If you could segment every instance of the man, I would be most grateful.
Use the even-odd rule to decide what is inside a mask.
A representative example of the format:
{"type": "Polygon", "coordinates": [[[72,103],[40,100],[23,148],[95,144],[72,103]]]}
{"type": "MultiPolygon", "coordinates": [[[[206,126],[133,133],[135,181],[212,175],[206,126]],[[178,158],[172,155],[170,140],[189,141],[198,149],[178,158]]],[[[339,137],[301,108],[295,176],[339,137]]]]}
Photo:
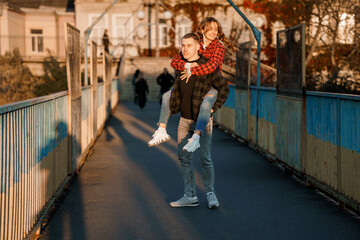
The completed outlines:
{"type": "Polygon", "coordinates": [[[161,86],[160,91],[160,106],[162,103],[162,96],[165,92],[169,91],[172,86],[174,82],[174,77],[170,74],[168,72],[167,68],[164,68],[164,69],[163,73],[158,76],[157,79],[157,83],[161,86]]]}
{"type": "MultiPolygon", "coordinates": [[[[192,160],[193,153],[182,150],[188,140],[192,135],[195,128],[197,116],[198,116],[200,105],[204,97],[211,87],[217,88],[218,94],[217,99],[214,105],[218,106],[222,106],[226,100],[229,90],[226,82],[221,74],[220,69],[217,69],[212,73],[202,76],[192,75],[188,80],[180,80],[181,71],[176,71],[176,78],[170,100],[170,110],[172,114],[181,113],[178,129],[178,156],[182,170],[184,185],[184,196],[178,200],[169,204],[173,207],[190,207],[199,205],[198,199],[196,195],[196,190],[192,160]]],[[[219,207],[219,203],[214,191],[214,170],[210,153],[213,123],[213,119],[211,118],[203,134],[200,139],[200,146],[199,153],[202,164],[202,175],[205,187],[205,191],[207,196],[209,208],[219,207]]],[[[196,62],[199,65],[207,62],[207,59],[197,53],[200,48],[199,39],[196,34],[188,33],[182,37],[182,53],[184,58],[190,63],[196,62]]]]}

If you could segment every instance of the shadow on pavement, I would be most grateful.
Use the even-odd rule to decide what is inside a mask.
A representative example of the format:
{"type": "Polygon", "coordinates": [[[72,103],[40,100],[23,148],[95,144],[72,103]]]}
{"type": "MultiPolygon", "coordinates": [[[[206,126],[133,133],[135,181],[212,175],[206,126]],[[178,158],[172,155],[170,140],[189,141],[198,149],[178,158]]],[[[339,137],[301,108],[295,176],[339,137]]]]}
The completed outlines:
{"type": "Polygon", "coordinates": [[[70,190],[40,239],[195,239],[200,240],[217,239],[360,239],[360,221],[343,212],[322,197],[293,179],[267,161],[258,153],[218,130],[214,128],[212,150],[216,179],[215,188],[221,205],[219,209],[212,210],[208,209],[200,174],[200,162],[196,153],[194,160],[200,206],[195,208],[171,208],[168,203],[181,197],[183,193],[183,183],[177,157],[176,133],[179,116],[173,116],[168,125],[168,132],[173,139],[156,147],[150,148],[146,146],[155,129],[160,107],[157,102],[149,102],[145,108],[141,110],[131,102],[123,102],[116,109],[106,128],[97,141],[92,154],[72,184],[70,190]],[[66,225],[72,225],[70,231],[75,231],[79,226],[79,233],[74,233],[70,236],[64,233],[66,225]]]}

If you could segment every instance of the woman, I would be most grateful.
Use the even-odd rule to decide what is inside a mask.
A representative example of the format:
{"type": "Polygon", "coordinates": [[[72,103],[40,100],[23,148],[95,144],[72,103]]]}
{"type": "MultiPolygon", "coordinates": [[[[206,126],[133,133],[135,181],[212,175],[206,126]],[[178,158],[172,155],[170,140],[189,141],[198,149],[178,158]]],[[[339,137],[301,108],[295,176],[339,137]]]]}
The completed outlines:
{"type": "MultiPolygon", "coordinates": [[[[208,62],[199,66],[195,63],[187,63],[183,60],[181,52],[172,59],[171,66],[175,69],[183,72],[181,79],[187,81],[191,75],[195,75],[202,76],[213,72],[217,67],[221,68],[225,52],[225,46],[233,51],[239,50],[226,38],[218,21],[212,17],[208,17],[203,20],[197,29],[197,33],[200,38],[200,43],[201,47],[198,53],[209,59],[208,62]]],[[[216,100],[217,94],[217,89],[212,88],[206,95],[200,107],[200,111],[198,117],[196,127],[193,136],[189,140],[188,144],[184,146],[183,150],[190,152],[193,152],[200,147],[199,139],[209,120],[211,115],[214,111],[213,106],[216,100]]],[[[163,103],[161,109],[160,116],[158,124],[158,128],[153,135],[153,138],[148,143],[149,148],[171,139],[170,138],[166,131],[166,126],[170,115],[169,102],[171,90],[163,94],[163,103]]]]}

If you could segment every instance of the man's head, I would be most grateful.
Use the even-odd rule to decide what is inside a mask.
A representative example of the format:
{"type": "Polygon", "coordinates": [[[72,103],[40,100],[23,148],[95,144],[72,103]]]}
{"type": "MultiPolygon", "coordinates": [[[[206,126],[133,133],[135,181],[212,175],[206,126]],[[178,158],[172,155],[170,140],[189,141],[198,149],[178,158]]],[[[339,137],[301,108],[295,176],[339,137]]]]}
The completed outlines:
{"type": "Polygon", "coordinates": [[[185,59],[189,60],[187,61],[192,61],[197,59],[199,57],[198,55],[198,51],[200,48],[199,39],[197,35],[193,33],[188,33],[183,36],[181,46],[182,53],[185,59]]]}

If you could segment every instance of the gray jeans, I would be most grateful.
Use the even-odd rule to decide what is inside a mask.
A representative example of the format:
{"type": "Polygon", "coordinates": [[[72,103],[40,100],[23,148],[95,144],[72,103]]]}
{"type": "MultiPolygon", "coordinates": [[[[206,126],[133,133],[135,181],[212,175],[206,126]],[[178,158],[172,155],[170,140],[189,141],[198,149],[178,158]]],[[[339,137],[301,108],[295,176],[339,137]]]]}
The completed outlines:
{"type": "MultiPolygon", "coordinates": [[[[178,131],[178,156],[182,170],[182,172],[184,183],[184,189],[185,195],[191,197],[196,196],[196,190],[194,174],[193,161],[193,154],[182,150],[182,148],[187,144],[188,140],[192,135],[195,128],[196,122],[192,120],[186,119],[181,117],[179,122],[178,131]]],[[[202,177],[204,182],[205,188],[206,193],[214,191],[214,180],[215,182],[214,170],[210,151],[211,149],[211,144],[213,124],[213,118],[211,117],[207,125],[203,134],[200,138],[200,143],[199,154],[202,165],[202,177]]]]}

